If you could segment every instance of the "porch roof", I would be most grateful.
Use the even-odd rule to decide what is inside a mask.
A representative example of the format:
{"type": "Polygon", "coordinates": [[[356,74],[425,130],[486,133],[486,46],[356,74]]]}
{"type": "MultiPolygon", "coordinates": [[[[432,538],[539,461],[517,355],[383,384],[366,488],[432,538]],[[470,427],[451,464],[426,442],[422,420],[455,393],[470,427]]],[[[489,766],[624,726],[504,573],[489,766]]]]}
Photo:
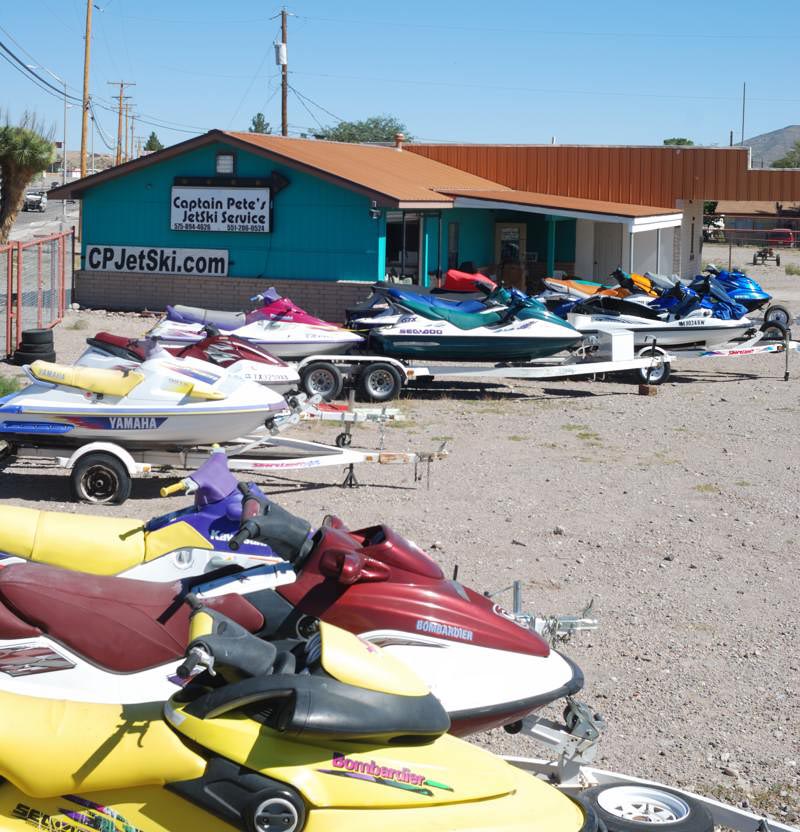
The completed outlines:
{"type": "Polygon", "coordinates": [[[683,213],[669,208],[622,203],[513,190],[475,190],[459,189],[443,191],[454,199],[454,207],[503,209],[561,217],[624,224],[630,232],[636,233],[641,231],[680,226],[683,213]]]}

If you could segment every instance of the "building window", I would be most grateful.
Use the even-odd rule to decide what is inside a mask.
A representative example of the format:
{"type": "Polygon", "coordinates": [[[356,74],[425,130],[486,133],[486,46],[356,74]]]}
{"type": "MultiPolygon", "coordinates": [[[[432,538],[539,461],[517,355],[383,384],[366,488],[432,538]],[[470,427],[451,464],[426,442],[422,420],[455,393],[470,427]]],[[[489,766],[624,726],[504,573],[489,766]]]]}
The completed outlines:
{"type": "Polygon", "coordinates": [[[235,172],[235,158],[233,153],[223,152],[225,153],[218,153],[216,157],[216,173],[219,175],[233,175],[235,172]]]}
{"type": "Polygon", "coordinates": [[[459,223],[451,221],[448,226],[447,264],[449,269],[457,269],[459,262],[459,223]]]}

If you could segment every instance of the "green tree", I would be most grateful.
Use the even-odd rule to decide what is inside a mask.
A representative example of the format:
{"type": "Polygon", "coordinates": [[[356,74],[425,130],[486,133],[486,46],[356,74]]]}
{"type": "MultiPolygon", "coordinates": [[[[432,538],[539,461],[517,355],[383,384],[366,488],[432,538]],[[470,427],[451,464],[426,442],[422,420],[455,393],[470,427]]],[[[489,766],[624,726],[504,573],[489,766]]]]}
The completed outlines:
{"type": "Polygon", "coordinates": [[[52,130],[46,133],[34,115],[26,113],[17,125],[13,125],[7,120],[0,128],[0,245],[7,242],[13,225],[23,203],[27,186],[33,177],[47,169],[55,156],[55,149],[52,139],[52,130]]]}
{"type": "Polygon", "coordinates": [[[249,133],[270,134],[272,133],[271,125],[267,122],[263,113],[259,112],[251,119],[251,125],[249,128],[249,133]]]}
{"type": "Polygon", "coordinates": [[[389,115],[371,116],[361,121],[343,121],[333,127],[327,127],[314,134],[316,138],[334,141],[354,143],[367,142],[393,142],[397,133],[403,133],[408,140],[412,138],[408,133],[406,126],[395,117],[389,115]]]}
{"type": "Polygon", "coordinates": [[[797,141],[787,154],[772,163],[771,168],[800,168],[800,141],[797,141]]]}
{"type": "Polygon", "coordinates": [[[144,150],[149,151],[157,151],[163,149],[164,145],[159,140],[155,131],[151,131],[151,133],[147,141],[144,146],[144,150]]]}
{"type": "Polygon", "coordinates": [[[688,138],[682,137],[671,137],[663,140],[663,145],[676,146],[693,146],[694,142],[688,138]]]}
{"type": "Polygon", "coordinates": [[[704,201],[704,206],[703,211],[704,215],[711,215],[715,214],[718,203],[717,201],[704,201]]]}

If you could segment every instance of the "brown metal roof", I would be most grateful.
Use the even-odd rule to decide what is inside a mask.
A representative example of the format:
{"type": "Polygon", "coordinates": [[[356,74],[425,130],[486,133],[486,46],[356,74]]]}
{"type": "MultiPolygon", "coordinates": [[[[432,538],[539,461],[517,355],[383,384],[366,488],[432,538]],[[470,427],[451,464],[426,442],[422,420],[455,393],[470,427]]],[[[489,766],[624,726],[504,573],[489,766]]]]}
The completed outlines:
{"type": "Polygon", "coordinates": [[[650,147],[544,145],[437,145],[407,144],[405,150],[498,182],[516,190],[632,204],[676,206],[677,200],[699,199],[750,200],[800,200],[800,170],[750,170],[748,148],[650,147]]]}
{"type": "Polygon", "coordinates": [[[495,190],[502,189],[502,185],[424,157],[389,147],[289,138],[269,135],[212,130],[205,134],[54,189],[49,194],[53,199],[78,198],[87,189],[210,143],[221,141],[284,163],[293,168],[304,170],[376,199],[379,203],[396,206],[406,203],[448,206],[453,201],[441,192],[448,188],[487,189],[495,190]]]}
{"type": "Polygon", "coordinates": [[[344,184],[352,183],[400,202],[427,202],[450,203],[441,193],[449,189],[498,190],[502,185],[424,157],[391,147],[300,139],[260,134],[227,132],[226,135],[266,151],[273,157],[283,159],[290,165],[301,165],[316,172],[323,172],[339,180],[344,184]]]}
{"type": "Polygon", "coordinates": [[[620,203],[512,190],[484,191],[458,190],[446,190],[448,195],[466,197],[482,200],[549,209],[554,213],[561,211],[567,211],[591,214],[600,214],[636,218],[641,218],[677,214],[674,208],[668,208],[620,203]]]}

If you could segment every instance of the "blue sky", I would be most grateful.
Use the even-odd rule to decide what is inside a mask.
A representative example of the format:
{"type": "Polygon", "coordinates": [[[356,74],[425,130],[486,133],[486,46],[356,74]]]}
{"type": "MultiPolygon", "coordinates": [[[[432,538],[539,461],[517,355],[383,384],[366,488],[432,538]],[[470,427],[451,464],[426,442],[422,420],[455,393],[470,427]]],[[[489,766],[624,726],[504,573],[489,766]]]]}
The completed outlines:
{"type": "MultiPolygon", "coordinates": [[[[728,144],[729,130],[740,136],[742,82],[748,82],[746,137],[800,122],[797,57],[800,40],[800,2],[775,0],[767,8],[736,0],[723,5],[675,0],[669,3],[580,0],[548,3],[525,0],[403,0],[402,4],[363,0],[298,0],[288,3],[290,83],[306,101],[290,93],[289,117],[292,133],[379,113],[396,114],[417,138],[436,141],[543,143],[659,144],[667,136],[688,136],[699,144],[728,144]]],[[[211,128],[246,129],[254,112],[263,111],[275,128],[280,120],[279,82],[272,44],[279,32],[279,21],[270,19],[281,7],[269,2],[192,0],[98,0],[94,15],[91,85],[103,134],[113,140],[117,117],[106,109],[114,91],[108,80],[136,81],[131,100],[142,118],[163,126],[140,123],[135,134],[146,136],[153,128],[166,145],[211,128]]],[[[73,94],[81,94],[85,0],[5,0],[0,16],[0,40],[30,64],[43,65],[67,81],[73,94]]],[[[0,106],[14,118],[31,109],[61,132],[62,103],[26,81],[7,61],[0,61],[0,106]]],[[[69,149],[79,147],[80,111],[76,107],[69,112],[69,149]]],[[[95,150],[106,150],[98,135],[95,150]]]]}

